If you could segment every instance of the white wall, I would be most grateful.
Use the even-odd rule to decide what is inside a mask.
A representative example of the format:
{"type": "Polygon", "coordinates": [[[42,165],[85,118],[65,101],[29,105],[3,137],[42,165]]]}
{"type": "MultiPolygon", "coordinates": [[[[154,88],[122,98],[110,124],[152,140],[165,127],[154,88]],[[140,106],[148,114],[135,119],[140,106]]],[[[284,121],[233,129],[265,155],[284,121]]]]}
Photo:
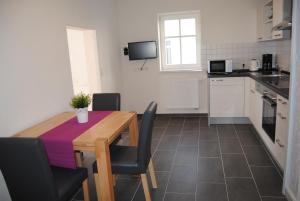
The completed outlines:
{"type": "MultiPolygon", "coordinates": [[[[0,103],[1,108],[0,117],[0,136],[9,136],[19,131],[45,119],[53,115],[71,109],[68,104],[73,93],[70,67],[67,43],[66,26],[76,26],[84,28],[96,30],[98,39],[99,57],[102,83],[101,83],[103,91],[120,91],[120,76],[119,53],[116,20],[115,4],[113,0],[91,0],[87,1],[77,0],[56,0],[52,1],[42,0],[28,0],[24,1],[12,0],[1,0],[0,5],[0,89],[1,94],[0,103]]],[[[1,199],[6,190],[1,187],[0,188],[1,199]]],[[[4,183],[1,178],[0,183],[4,183]]]]}
{"type": "Polygon", "coordinates": [[[1,90],[0,136],[10,136],[16,132],[58,113],[70,109],[68,104],[70,99],[73,94],[69,56],[67,42],[66,25],[74,26],[96,30],[97,34],[102,85],[103,91],[119,91],[120,87],[120,77],[119,50],[117,36],[117,22],[114,1],[108,0],[92,0],[87,2],[79,0],[50,1],[42,0],[44,1],[29,0],[25,1],[9,0],[5,0],[0,2],[0,25],[1,29],[0,36],[0,92],[1,90]]]}
{"type": "MultiPolygon", "coordinates": [[[[157,25],[157,14],[161,13],[170,12],[194,10],[200,10],[201,14],[201,34],[203,47],[212,44],[256,42],[256,12],[258,0],[183,0],[118,0],[119,26],[121,48],[127,45],[128,42],[150,40],[158,40],[157,25]]],[[[155,99],[159,103],[158,113],[176,113],[180,112],[187,113],[207,113],[207,101],[206,72],[176,73],[166,73],[159,72],[159,63],[158,59],[149,61],[146,65],[147,70],[137,73],[136,68],[142,64],[142,61],[128,61],[128,57],[121,55],[123,84],[122,99],[123,109],[134,110],[142,113],[149,101],[155,99]],[[165,92],[161,91],[164,80],[172,77],[198,78],[201,80],[200,93],[200,106],[199,110],[168,110],[164,101],[165,92]]]]}

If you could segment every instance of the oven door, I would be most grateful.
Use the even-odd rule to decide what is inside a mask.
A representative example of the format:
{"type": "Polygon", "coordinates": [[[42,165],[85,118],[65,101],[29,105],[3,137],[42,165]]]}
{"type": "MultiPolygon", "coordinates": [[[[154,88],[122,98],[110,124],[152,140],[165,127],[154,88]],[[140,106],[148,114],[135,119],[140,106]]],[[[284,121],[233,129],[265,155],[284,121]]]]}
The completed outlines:
{"type": "Polygon", "coordinates": [[[226,61],[224,60],[210,60],[209,63],[209,73],[226,73],[226,61]]]}
{"type": "Polygon", "coordinates": [[[277,105],[275,101],[271,98],[267,96],[263,96],[263,112],[262,123],[262,127],[267,134],[273,142],[275,142],[275,138],[276,120],[276,115],[277,105]]]}

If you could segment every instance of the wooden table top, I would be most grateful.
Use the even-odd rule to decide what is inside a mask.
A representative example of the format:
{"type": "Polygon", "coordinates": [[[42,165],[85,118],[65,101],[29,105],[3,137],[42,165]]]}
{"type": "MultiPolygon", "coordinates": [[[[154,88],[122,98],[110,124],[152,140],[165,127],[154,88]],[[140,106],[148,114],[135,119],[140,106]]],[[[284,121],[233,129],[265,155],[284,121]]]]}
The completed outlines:
{"type": "MultiPolygon", "coordinates": [[[[74,150],[87,151],[94,151],[95,147],[95,143],[97,139],[103,139],[107,140],[109,144],[116,138],[117,138],[120,132],[127,128],[132,119],[137,113],[122,111],[115,111],[100,121],[89,129],[73,140],[74,150]]],[[[18,133],[13,137],[38,137],[48,131],[56,127],[72,118],[77,115],[73,112],[64,112],[53,117],[45,121],[33,126],[18,133]]]]}

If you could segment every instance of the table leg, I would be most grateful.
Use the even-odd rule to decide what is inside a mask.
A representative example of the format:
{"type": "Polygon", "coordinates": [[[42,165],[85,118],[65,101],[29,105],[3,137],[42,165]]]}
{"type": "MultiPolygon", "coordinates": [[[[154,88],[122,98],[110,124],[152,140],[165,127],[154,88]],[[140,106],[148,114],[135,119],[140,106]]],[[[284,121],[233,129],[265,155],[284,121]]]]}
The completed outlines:
{"type": "Polygon", "coordinates": [[[77,167],[82,167],[83,165],[82,157],[81,156],[81,152],[79,151],[75,151],[75,156],[77,167]]]}
{"type": "Polygon", "coordinates": [[[137,114],[135,114],[132,119],[129,126],[130,143],[131,146],[138,146],[138,140],[139,134],[138,127],[137,114]]]}
{"type": "Polygon", "coordinates": [[[115,201],[114,195],[113,182],[112,172],[111,167],[110,154],[108,141],[100,139],[96,141],[96,157],[98,172],[98,182],[100,187],[99,192],[100,190],[100,195],[98,195],[98,200],[105,201],[115,201]]]}

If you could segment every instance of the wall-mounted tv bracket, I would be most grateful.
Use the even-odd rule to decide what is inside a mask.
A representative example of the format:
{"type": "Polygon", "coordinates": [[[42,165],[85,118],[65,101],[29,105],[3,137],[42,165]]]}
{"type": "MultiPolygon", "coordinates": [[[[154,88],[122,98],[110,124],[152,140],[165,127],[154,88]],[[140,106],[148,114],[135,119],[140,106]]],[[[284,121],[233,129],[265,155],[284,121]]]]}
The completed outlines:
{"type": "Polygon", "coordinates": [[[124,47],[123,49],[124,55],[128,56],[127,55],[129,54],[128,47],[124,47]]]}

